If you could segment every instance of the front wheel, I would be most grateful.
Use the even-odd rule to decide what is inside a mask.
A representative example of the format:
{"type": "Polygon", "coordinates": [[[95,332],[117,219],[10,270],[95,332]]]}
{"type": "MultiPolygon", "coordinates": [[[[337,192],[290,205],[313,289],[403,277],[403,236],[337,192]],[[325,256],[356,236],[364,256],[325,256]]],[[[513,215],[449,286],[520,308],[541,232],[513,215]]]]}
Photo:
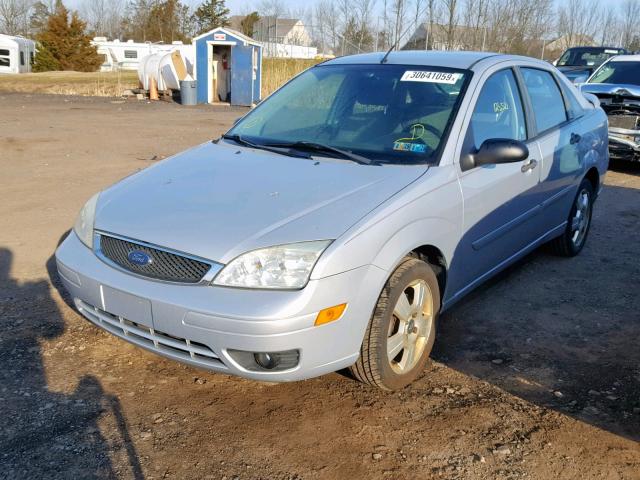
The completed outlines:
{"type": "Polygon", "coordinates": [[[350,369],[354,377],[361,381],[386,390],[400,389],[415,380],[424,368],[434,343],[435,337],[437,316],[440,309],[440,296],[439,287],[435,272],[431,266],[418,258],[407,257],[395,270],[385,285],[364,336],[359,359],[350,369]]]}
{"type": "Polygon", "coordinates": [[[549,243],[553,253],[561,256],[572,257],[580,253],[585,244],[590,229],[594,196],[593,188],[590,181],[584,179],[581,183],[571,209],[564,233],[549,243]]]}

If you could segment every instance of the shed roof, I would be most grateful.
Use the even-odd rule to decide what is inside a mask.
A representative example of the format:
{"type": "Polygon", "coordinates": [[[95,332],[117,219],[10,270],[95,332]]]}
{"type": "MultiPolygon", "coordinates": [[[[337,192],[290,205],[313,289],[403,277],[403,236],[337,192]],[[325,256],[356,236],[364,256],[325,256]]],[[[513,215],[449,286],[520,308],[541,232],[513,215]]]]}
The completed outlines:
{"type": "Polygon", "coordinates": [[[217,27],[210,31],[204,33],[194,38],[193,43],[203,38],[210,36],[215,33],[221,32],[237,38],[241,40],[246,43],[258,46],[262,46],[262,44],[251,38],[242,33],[227,27],[217,27]]]}

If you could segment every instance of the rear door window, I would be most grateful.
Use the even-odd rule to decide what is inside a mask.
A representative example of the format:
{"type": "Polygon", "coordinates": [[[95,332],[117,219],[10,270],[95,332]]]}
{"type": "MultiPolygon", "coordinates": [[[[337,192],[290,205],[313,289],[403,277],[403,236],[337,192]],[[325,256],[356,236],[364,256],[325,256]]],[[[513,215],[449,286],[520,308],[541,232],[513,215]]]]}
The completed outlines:
{"type": "Polygon", "coordinates": [[[576,97],[577,94],[580,94],[575,87],[569,86],[559,81],[558,83],[561,87],[567,104],[568,110],[568,115],[570,119],[579,118],[583,113],[583,108],[582,106],[576,97]]]}
{"type": "Polygon", "coordinates": [[[543,70],[531,68],[521,68],[521,70],[526,88],[530,98],[533,112],[538,132],[543,132],[555,127],[565,122],[568,118],[562,94],[553,76],[550,72],[543,70]]]}

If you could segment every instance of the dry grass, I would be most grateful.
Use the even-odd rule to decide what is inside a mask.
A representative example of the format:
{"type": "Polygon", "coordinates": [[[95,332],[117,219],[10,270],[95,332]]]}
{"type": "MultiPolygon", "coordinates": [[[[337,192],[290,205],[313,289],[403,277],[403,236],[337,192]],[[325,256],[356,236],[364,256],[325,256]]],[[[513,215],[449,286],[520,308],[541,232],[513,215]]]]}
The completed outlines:
{"type": "Polygon", "coordinates": [[[262,98],[264,98],[294,76],[304,70],[318,63],[323,60],[309,59],[295,59],[273,58],[265,58],[263,61],[262,98]]]}
{"type": "Polygon", "coordinates": [[[0,91],[7,92],[36,93],[89,96],[120,97],[124,91],[138,86],[137,72],[133,71],[123,72],[97,72],[93,73],[75,72],[50,72],[0,76],[0,91]]]}
{"type": "MultiPolygon", "coordinates": [[[[0,92],[37,93],[89,96],[120,97],[125,90],[138,87],[137,71],[125,71],[123,72],[97,72],[93,73],[73,72],[50,72],[0,76],[0,92]]],[[[262,98],[264,98],[298,73],[320,62],[322,60],[285,59],[268,58],[263,60],[262,98]]]]}

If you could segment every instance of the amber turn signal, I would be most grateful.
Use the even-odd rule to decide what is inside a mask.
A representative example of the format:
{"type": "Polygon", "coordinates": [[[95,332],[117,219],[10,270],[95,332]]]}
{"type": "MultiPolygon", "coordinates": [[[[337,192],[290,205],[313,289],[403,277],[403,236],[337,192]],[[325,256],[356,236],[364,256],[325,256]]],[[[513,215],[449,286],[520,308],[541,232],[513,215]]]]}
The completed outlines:
{"type": "Polygon", "coordinates": [[[339,319],[342,315],[346,308],[347,304],[344,303],[339,305],[334,306],[324,309],[319,312],[315,321],[315,326],[325,324],[339,319]]]}

